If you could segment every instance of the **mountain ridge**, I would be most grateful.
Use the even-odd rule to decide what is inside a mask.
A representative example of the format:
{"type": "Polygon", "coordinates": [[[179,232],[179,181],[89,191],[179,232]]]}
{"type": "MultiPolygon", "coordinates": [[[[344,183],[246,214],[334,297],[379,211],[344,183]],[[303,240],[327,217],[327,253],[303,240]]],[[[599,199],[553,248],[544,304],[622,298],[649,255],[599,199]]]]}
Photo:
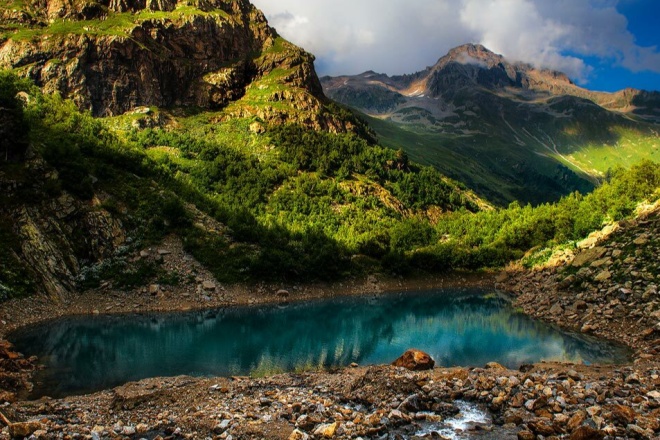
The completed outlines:
{"type": "Polygon", "coordinates": [[[657,152],[660,117],[660,93],[627,89],[614,93],[593,92],[576,86],[564,73],[534,67],[524,63],[513,63],[480,45],[468,44],[453,49],[434,64],[419,72],[407,75],[389,76],[369,71],[359,75],[321,78],[326,95],[366,115],[383,144],[395,148],[403,147],[414,160],[434,166],[451,177],[464,182],[482,195],[504,204],[514,200],[536,203],[555,200],[571,191],[586,191],[604,177],[608,169],[621,165],[627,166],[641,159],[660,159],[657,152]]]}

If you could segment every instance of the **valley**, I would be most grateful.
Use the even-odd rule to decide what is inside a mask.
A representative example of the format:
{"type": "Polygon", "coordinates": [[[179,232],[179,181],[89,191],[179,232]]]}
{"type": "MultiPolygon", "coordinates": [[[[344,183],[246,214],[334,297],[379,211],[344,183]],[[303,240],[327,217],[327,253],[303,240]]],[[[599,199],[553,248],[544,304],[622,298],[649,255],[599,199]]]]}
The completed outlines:
{"type": "Polygon", "coordinates": [[[384,145],[394,148],[403,148],[414,160],[431,165],[490,200],[503,204],[516,200],[536,204],[555,200],[573,191],[588,191],[604,179],[609,170],[645,159],[658,160],[660,142],[657,109],[658,93],[630,90],[613,93],[593,92],[576,86],[563,73],[536,69],[529,65],[510,62],[480,45],[465,45],[453,49],[433,66],[414,74],[390,77],[370,71],[354,76],[321,78],[324,89],[328,96],[364,114],[384,145]]]}
{"type": "Polygon", "coordinates": [[[369,71],[356,76],[317,77],[314,55],[284,39],[249,0],[0,0],[0,426],[0,439],[201,439],[434,438],[581,439],[656,438],[660,432],[660,314],[658,247],[660,184],[660,93],[628,89],[615,93],[594,92],[575,85],[566,74],[508,60],[475,43],[459,46],[424,71],[393,77],[369,71]],[[452,356],[431,345],[437,366],[425,372],[387,365],[406,350],[431,339],[455,345],[452,356]],[[454,318],[428,293],[476,291],[484,302],[454,318]],[[57,360],[80,354],[93,362],[76,373],[66,361],[59,371],[41,371],[57,360]],[[140,348],[141,337],[171,325],[177,330],[163,334],[170,351],[152,340],[153,353],[140,348]],[[83,382],[77,392],[46,396],[67,381],[83,382]],[[15,331],[32,333],[21,353],[11,343],[15,331]],[[230,370],[238,348],[251,351],[239,369],[230,370]],[[198,358],[214,367],[205,373],[182,361],[198,358]],[[299,360],[279,365],[274,359],[299,349],[299,360]],[[29,398],[39,381],[51,382],[37,401],[29,398]],[[208,335],[206,348],[194,339],[194,328],[208,335]],[[531,345],[539,354],[527,359],[518,348],[531,345]],[[156,370],[170,362],[181,363],[176,370],[156,370]],[[87,384],[86,368],[100,380],[87,384]],[[502,358],[494,359],[492,348],[502,346],[502,358]],[[220,326],[214,317],[229,317],[227,327],[220,326]],[[73,318],[80,327],[57,326],[73,318]],[[531,327],[532,342],[519,342],[531,327]],[[503,328],[515,336],[486,332],[503,328]],[[327,306],[306,309],[309,300],[327,306]],[[118,359],[128,375],[118,375],[118,359]]]}

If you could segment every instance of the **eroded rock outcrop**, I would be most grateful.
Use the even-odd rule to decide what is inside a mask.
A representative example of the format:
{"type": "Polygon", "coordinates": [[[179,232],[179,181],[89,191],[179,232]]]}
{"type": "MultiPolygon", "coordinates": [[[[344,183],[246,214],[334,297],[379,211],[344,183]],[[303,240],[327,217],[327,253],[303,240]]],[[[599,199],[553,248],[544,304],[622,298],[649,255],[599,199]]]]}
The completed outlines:
{"type": "MultiPolygon", "coordinates": [[[[292,107],[306,112],[307,123],[319,128],[344,131],[343,123],[335,117],[321,114],[325,98],[313,65],[312,55],[278,37],[276,31],[269,26],[263,14],[246,0],[199,0],[192,2],[172,0],[104,0],[97,2],[44,0],[24,10],[5,11],[0,21],[7,26],[28,26],[27,30],[0,39],[0,68],[13,69],[18,73],[33,80],[46,92],[58,92],[98,116],[120,115],[139,106],[222,108],[242,97],[254,82],[270,75],[277,69],[277,83],[287,86],[265,97],[266,101],[276,103],[283,100],[294,102],[292,107]]],[[[257,108],[242,107],[233,111],[230,116],[255,116],[276,122],[300,115],[277,111],[276,105],[257,108]]]]}

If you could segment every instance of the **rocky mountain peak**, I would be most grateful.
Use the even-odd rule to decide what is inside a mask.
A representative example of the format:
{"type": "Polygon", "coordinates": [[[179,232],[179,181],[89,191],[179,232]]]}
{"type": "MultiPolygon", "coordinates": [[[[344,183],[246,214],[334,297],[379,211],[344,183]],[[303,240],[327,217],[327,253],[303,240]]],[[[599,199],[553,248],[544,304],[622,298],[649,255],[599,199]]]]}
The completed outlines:
{"type": "Polygon", "coordinates": [[[482,45],[478,44],[465,44],[450,50],[448,54],[439,59],[434,68],[435,69],[441,68],[449,63],[453,62],[465,65],[467,64],[479,67],[491,67],[503,62],[504,58],[502,56],[491,51],[482,45]]]}

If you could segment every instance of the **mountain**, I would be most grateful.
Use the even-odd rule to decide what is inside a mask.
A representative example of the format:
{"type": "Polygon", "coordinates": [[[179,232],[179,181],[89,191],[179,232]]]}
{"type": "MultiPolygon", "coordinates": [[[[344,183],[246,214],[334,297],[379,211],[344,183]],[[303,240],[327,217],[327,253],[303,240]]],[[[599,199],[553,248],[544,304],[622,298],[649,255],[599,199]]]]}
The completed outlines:
{"type": "Polygon", "coordinates": [[[126,0],[74,1],[48,0],[40,3],[18,0],[2,0],[0,4],[2,23],[0,38],[0,69],[10,69],[32,80],[47,93],[58,92],[95,116],[117,116],[141,107],[221,109],[243,98],[244,102],[231,109],[232,116],[240,117],[256,113],[264,120],[295,121],[302,119],[319,128],[346,131],[345,122],[323,111],[326,101],[313,65],[314,56],[282,39],[268,24],[263,14],[246,0],[204,0],[188,1],[166,0],[126,0]],[[295,103],[285,109],[281,103],[295,103]]]}
{"type": "Polygon", "coordinates": [[[491,207],[463,186],[432,169],[413,163],[404,153],[375,145],[370,131],[350,113],[325,97],[314,68],[312,55],[279,37],[258,10],[246,0],[48,0],[42,1],[0,0],[0,117],[0,300],[40,291],[60,300],[72,292],[102,286],[129,290],[149,284],[196,284],[194,273],[167,269],[141,254],[172,235],[221,282],[327,279],[397,267],[410,249],[430,243],[434,235],[432,224],[442,215],[457,210],[472,212],[491,207]]]}
{"type": "Polygon", "coordinates": [[[433,66],[415,74],[390,77],[370,71],[356,76],[326,77],[320,79],[328,96],[363,113],[383,144],[395,148],[403,148],[414,160],[431,165],[493,200],[503,204],[515,200],[536,203],[554,200],[574,190],[588,191],[613,167],[632,164],[644,158],[660,160],[660,93],[628,89],[615,93],[592,92],[575,85],[566,75],[559,72],[534,68],[527,64],[510,62],[480,45],[469,44],[453,49],[433,66]]]}

